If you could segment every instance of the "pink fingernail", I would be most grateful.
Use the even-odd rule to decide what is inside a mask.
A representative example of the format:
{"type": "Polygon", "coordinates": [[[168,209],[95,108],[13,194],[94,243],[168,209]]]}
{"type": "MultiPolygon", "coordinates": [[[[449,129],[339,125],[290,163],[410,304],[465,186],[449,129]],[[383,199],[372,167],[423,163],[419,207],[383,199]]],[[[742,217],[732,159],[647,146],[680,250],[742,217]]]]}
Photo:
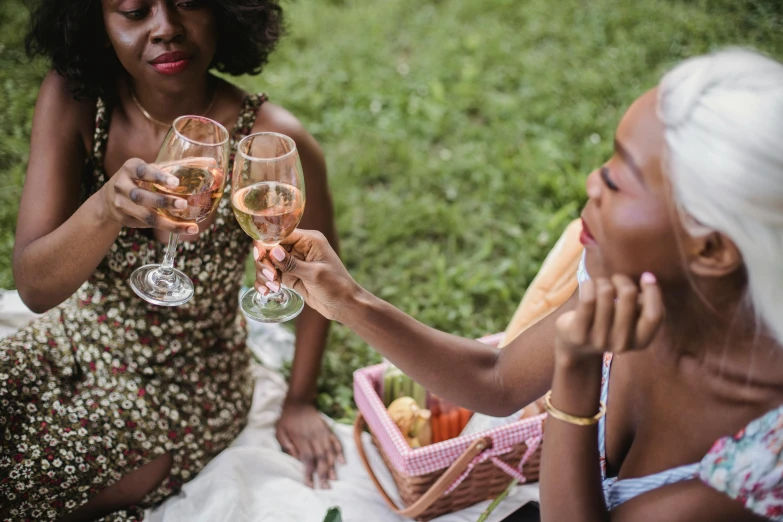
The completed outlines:
{"type": "Polygon", "coordinates": [[[253,248],[253,252],[254,258],[255,260],[259,260],[259,251],[257,247],[255,245],[253,248]]]}
{"type": "Polygon", "coordinates": [[[656,277],[651,273],[650,272],[646,272],[642,274],[641,279],[641,283],[644,284],[652,285],[656,283],[657,281],[656,277]]]}
{"type": "Polygon", "coordinates": [[[264,285],[272,291],[275,292],[279,291],[280,287],[279,283],[278,283],[274,281],[267,281],[264,285]]]}
{"type": "Polygon", "coordinates": [[[274,258],[279,261],[283,261],[285,258],[285,252],[282,247],[276,246],[272,251],[271,253],[274,258]]]}
{"type": "Polygon", "coordinates": [[[171,187],[175,187],[179,185],[179,180],[177,177],[169,176],[166,181],[166,184],[171,187]]]}
{"type": "Polygon", "coordinates": [[[267,268],[264,268],[262,271],[263,275],[269,279],[270,281],[275,279],[275,273],[267,268]]]}
{"type": "Polygon", "coordinates": [[[199,229],[197,226],[190,226],[189,228],[188,226],[187,232],[190,234],[194,234],[198,233],[199,229]]]}

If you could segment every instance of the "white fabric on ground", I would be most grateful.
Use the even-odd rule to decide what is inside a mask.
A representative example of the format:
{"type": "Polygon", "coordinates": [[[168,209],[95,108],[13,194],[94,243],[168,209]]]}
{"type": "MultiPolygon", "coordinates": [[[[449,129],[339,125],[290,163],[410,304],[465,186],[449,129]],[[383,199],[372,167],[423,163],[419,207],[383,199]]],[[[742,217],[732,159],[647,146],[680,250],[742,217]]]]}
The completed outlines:
{"type": "MultiPolygon", "coordinates": [[[[276,370],[293,354],[293,335],[279,325],[261,325],[254,323],[249,326],[250,336],[247,344],[259,359],[271,368],[255,364],[256,387],[247,426],[232,445],[206,466],[197,477],[185,485],[180,493],[153,510],[148,510],[145,519],[154,522],[322,522],[329,507],[340,506],[344,522],[399,522],[407,520],[391,512],[377,492],[361,464],[353,440],[351,427],[330,422],[342,443],[347,463],[337,468],[338,478],[328,490],[310,489],[302,482],[304,467],[299,461],[281,452],[273,430],[286,392],[286,383],[276,370]]],[[[36,317],[21,301],[15,291],[0,291],[0,338],[7,336],[36,317]]],[[[487,522],[498,522],[527,502],[538,499],[538,484],[518,486],[492,514],[487,522]]],[[[387,491],[396,494],[393,479],[365,433],[365,446],[372,466],[387,491]]],[[[490,501],[486,501],[461,511],[438,518],[436,522],[475,522],[490,501]]]]}

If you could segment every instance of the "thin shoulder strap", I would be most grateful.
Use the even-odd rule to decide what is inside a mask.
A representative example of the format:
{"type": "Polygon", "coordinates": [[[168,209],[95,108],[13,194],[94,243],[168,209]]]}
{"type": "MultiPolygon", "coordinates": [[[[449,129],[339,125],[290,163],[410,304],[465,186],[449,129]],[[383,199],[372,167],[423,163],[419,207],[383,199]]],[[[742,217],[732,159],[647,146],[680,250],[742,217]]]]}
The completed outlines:
{"type": "Polygon", "coordinates": [[[263,92],[246,96],[240,109],[238,118],[233,130],[232,141],[232,149],[236,146],[241,139],[251,133],[255,123],[259,108],[267,101],[267,97],[263,92]]]}
{"type": "Polygon", "coordinates": [[[82,179],[82,198],[85,200],[102,186],[106,181],[106,177],[104,165],[104,160],[108,136],[108,132],[110,113],[103,99],[99,97],[96,101],[95,126],[93,137],[92,149],[85,163],[85,168],[82,179]]]}
{"type": "Polygon", "coordinates": [[[94,166],[102,171],[104,166],[104,158],[108,139],[108,135],[110,112],[107,108],[106,104],[100,96],[96,102],[95,129],[93,139],[92,161],[94,166]]]}
{"type": "MultiPolygon", "coordinates": [[[[611,353],[606,353],[603,358],[600,401],[606,406],[608,400],[609,382],[611,367],[613,356],[611,353]]],[[[600,458],[600,463],[602,479],[605,479],[607,474],[606,463],[606,414],[599,420],[598,435],[600,458]]]]}

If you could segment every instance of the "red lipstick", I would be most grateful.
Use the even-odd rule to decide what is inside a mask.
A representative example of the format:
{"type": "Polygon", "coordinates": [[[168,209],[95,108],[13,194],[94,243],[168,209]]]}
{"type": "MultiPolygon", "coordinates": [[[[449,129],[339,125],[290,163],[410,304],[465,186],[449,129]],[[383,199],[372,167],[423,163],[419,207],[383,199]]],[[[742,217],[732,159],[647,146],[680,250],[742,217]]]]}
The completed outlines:
{"type": "Polygon", "coordinates": [[[183,51],[174,51],[161,54],[153,60],[149,62],[157,71],[163,74],[176,74],[186,69],[190,63],[191,55],[183,51]]]}

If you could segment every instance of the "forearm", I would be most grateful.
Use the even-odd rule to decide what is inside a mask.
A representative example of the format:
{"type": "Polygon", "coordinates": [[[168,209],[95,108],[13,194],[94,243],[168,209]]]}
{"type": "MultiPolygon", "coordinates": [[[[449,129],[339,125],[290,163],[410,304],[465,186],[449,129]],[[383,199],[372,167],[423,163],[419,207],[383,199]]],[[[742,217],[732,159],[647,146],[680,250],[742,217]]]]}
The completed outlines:
{"type": "Polygon", "coordinates": [[[330,321],[306,304],[304,309],[297,320],[296,329],[296,343],[293,363],[286,402],[302,402],[311,403],[316,399],[317,382],[330,325],[330,321]]]}
{"type": "Polygon", "coordinates": [[[96,194],[91,197],[82,205],[61,225],[51,232],[23,246],[14,256],[14,276],[21,296],[26,305],[36,312],[42,312],[56,306],[75,292],[89,277],[103,258],[121,230],[121,226],[108,217],[96,194]]]}
{"type": "MultiPolygon", "coordinates": [[[[410,377],[437,395],[472,410],[492,415],[503,415],[517,410],[523,406],[518,399],[523,393],[517,389],[525,386],[524,382],[518,382],[516,388],[503,382],[498,371],[498,350],[476,341],[445,333],[424,325],[391,305],[363,290],[352,298],[340,320],[410,377]]],[[[536,396],[531,394],[531,402],[536,396]]]]}
{"type": "MultiPolygon", "coordinates": [[[[600,468],[597,425],[587,426],[578,426],[550,417],[546,427],[546,443],[543,450],[540,482],[541,486],[542,522],[567,520],[591,522],[606,521],[610,518],[603,498],[600,468]]],[[[599,410],[601,379],[601,355],[577,361],[565,361],[558,359],[555,365],[551,399],[554,407],[571,415],[582,417],[593,417],[599,410]]]]}

